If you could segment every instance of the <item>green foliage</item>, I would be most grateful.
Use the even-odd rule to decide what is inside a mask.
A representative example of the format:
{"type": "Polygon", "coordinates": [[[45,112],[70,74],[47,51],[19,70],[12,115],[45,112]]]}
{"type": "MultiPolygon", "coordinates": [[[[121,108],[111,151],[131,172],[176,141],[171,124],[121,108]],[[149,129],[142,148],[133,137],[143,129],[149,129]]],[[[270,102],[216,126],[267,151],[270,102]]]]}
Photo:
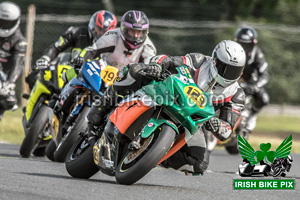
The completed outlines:
{"type": "Polygon", "coordinates": [[[297,0],[282,0],[280,1],[279,1],[275,11],[273,12],[278,14],[278,18],[277,18],[273,20],[277,20],[273,22],[279,22],[277,21],[283,22],[287,24],[299,25],[300,15],[299,8],[300,10],[300,2],[297,0]]]}
{"type": "Polygon", "coordinates": [[[266,87],[272,99],[272,103],[277,103],[288,102],[292,104],[300,104],[299,96],[300,92],[299,86],[300,82],[298,74],[299,72],[298,62],[297,62],[300,51],[299,46],[298,39],[293,40],[294,34],[290,34],[287,32],[282,32],[276,31],[276,33],[272,30],[265,30],[260,32],[260,37],[259,42],[262,48],[267,59],[269,65],[270,81],[266,87]]]}
{"type": "Polygon", "coordinates": [[[95,12],[104,8],[102,1],[96,0],[66,0],[62,1],[58,0],[18,0],[13,2],[17,3],[19,5],[24,15],[26,14],[27,8],[30,4],[32,4],[36,6],[36,13],[39,14],[54,14],[75,15],[91,15],[95,12]]]}
{"type": "Polygon", "coordinates": [[[211,30],[202,29],[196,28],[198,29],[190,29],[187,31],[186,29],[170,28],[167,27],[163,28],[153,27],[149,35],[151,39],[156,46],[158,54],[179,55],[179,56],[194,52],[200,52],[207,55],[211,55],[211,53],[214,47],[210,44],[215,44],[215,35],[211,34],[211,30]]]}

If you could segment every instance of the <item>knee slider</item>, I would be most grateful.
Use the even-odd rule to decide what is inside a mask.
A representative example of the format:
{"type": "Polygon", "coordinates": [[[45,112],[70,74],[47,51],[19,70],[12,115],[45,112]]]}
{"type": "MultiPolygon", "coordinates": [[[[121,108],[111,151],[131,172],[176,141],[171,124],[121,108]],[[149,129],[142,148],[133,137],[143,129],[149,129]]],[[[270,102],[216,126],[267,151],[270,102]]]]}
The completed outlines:
{"type": "Polygon", "coordinates": [[[204,161],[197,161],[195,162],[194,171],[196,173],[202,173],[206,171],[208,167],[208,162],[204,161]]]}

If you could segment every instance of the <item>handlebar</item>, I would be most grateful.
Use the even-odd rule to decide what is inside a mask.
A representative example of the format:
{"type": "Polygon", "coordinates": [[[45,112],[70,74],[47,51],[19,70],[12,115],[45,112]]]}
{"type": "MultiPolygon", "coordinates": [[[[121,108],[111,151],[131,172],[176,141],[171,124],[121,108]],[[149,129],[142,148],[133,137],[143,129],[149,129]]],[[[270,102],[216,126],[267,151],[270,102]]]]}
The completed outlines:
{"type": "Polygon", "coordinates": [[[164,69],[160,77],[152,76],[154,75],[149,74],[143,70],[140,71],[139,74],[147,78],[152,79],[158,81],[164,81],[167,77],[171,75],[171,71],[170,73],[169,71],[165,69],[165,71],[164,69]]]}

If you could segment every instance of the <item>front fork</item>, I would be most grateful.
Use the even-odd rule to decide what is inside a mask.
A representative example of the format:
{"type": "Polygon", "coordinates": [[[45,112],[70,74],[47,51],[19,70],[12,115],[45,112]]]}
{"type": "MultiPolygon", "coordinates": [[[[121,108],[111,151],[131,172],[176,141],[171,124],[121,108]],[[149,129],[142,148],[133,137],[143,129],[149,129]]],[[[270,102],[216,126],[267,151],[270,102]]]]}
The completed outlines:
{"type": "MultiPolygon", "coordinates": [[[[67,130],[69,126],[71,126],[74,121],[76,117],[80,112],[89,96],[89,92],[86,90],[82,96],[78,99],[78,101],[68,116],[65,123],[64,122],[63,129],[66,130],[67,130]]],[[[87,101],[89,102],[87,103],[91,105],[91,101],[87,101]]]]}

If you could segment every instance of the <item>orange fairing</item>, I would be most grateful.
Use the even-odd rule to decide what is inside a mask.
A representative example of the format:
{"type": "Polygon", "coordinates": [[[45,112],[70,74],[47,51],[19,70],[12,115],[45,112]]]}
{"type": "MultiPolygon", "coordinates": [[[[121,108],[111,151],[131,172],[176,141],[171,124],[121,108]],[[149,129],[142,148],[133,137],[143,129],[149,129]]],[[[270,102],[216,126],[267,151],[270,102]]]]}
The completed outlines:
{"type": "Polygon", "coordinates": [[[114,112],[113,112],[109,118],[115,125],[122,134],[124,134],[126,131],[135,120],[142,114],[149,109],[151,108],[145,104],[142,101],[138,100],[134,100],[136,101],[125,102],[121,104],[120,103],[114,112]]]}
{"type": "Polygon", "coordinates": [[[181,134],[179,134],[181,135],[177,138],[172,147],[163,157],[158,163],[159,164],[165,160],[170,157],[180,149],[186,144],[185,137],[185,133],[181,134]]]}

